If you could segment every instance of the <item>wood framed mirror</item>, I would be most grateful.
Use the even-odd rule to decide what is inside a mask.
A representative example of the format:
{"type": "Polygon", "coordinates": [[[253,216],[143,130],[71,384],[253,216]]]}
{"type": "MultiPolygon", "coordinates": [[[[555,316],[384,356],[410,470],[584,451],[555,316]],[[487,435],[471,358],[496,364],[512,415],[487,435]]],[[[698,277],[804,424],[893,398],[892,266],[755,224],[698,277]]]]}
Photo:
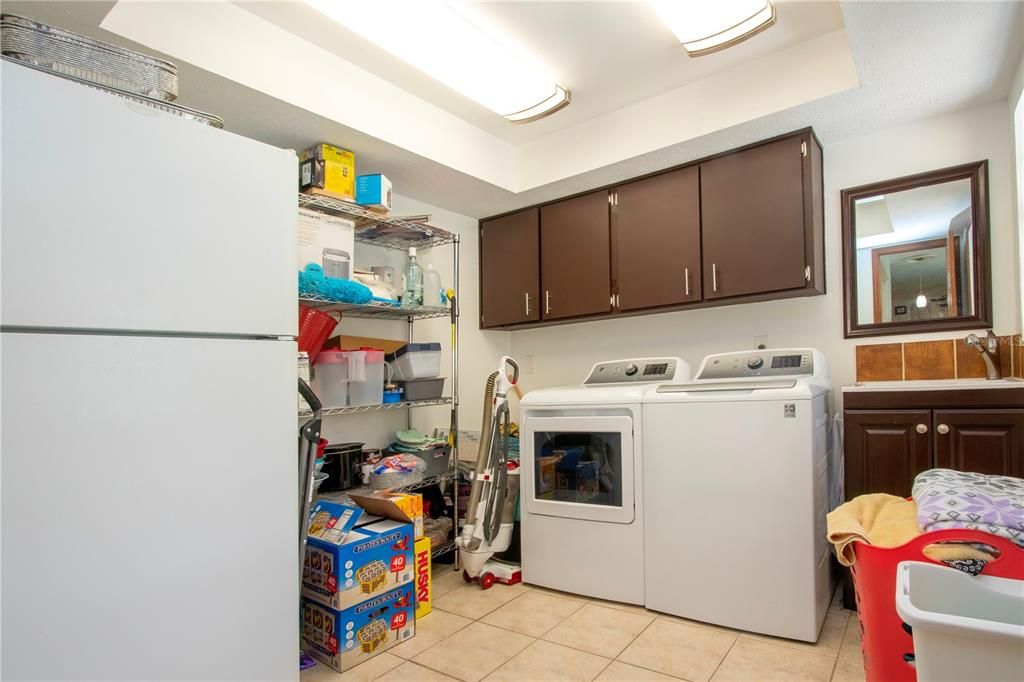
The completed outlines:
{"type": "Polygon", "coordinates": [[[981,161],[843,190],[841,194],[843,254],[845,338],[991,327],[991,288],[987,172],[987,161],[981,161]]]}

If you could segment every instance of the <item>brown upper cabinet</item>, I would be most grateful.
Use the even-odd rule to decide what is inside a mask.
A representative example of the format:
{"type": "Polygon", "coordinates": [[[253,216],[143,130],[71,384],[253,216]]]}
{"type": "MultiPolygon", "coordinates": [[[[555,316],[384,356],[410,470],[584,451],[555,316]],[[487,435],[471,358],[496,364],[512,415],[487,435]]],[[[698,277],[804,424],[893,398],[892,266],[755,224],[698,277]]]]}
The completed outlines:
{"type": "Polygon", "coordinates": [[[480,222],[480,250],[481,278],[480,282],[481,326],[502,326],[540,320],[539,225],[539,209],[532,208],[492,220],[480,222]]]}
{"type": "Polygon", "coordinates": [[[609,195],[607,191],[599,191],[543,206],[540,210],[541,251],[542,320],[554,320],[611,311],[610,245],[609,218],[609,195]]]}
{"type": "Polygon", "coordinates": [[[776,299],[824,293],[822,150],[810,128],[794,133],[577,196],[481,222],[481,327],[492,328],[523,326],[776,299]],[[503,228],[515,232],[529,210],[539,223],[539,243],[514,237],[502,241],[495,234],[503,228]],[[538,276],[533,266],[539,265],[539,294],[534,307],[530,285],[538,276]],[[500,264],[505,257],[525,272],[513,275],[500,264]]]}
{"type": "Polygon", "coordinates": [[[700,179],[698,167],[692,166],[619,186],[612,193],[613,270],[616,278],[616,309],[632,310],[701,301],[700,179]]]}
{"type": "Polygon", "coordinates": [[[804,161],[809,151],[809,136],[798,136],[779,140],[713,159],[700,165],[703,247],[704,298],[715,299],[801,288],[809,281],[811,268],[805,248],[804,200],[805,196],[804,161]]]}

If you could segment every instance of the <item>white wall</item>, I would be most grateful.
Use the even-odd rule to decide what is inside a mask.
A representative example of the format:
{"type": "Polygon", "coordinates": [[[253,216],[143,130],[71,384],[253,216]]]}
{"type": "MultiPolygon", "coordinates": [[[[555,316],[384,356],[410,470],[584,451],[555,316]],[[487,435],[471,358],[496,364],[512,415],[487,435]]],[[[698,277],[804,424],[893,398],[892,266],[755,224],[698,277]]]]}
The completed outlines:
{"type": "MultiPolygon", "coordinates": [[[[510,332],[481,332],[478,327],[479,312],[478,295],[478,220],[400,196],[395,194],[393,214],[397,215],[432,214],[431,223],[460,234],[460,310],[462,317],[460,325],[460,430],[479,430],[482,417],[482,399],[485,378],[497,367],[498,359],[510,351],[510,332]]],[[[407,428],[407,410],[324,417],[324,436],[331,442],[363,441],[370,447],[382,447],[394,440],[394,430],[407,428]]],[[[447,377],[445,392],[451,396],[450,319],[421,320],[414,324],[414,340],[418,342],[437,341],[442,342],[442,376],[447,377]]],[[[339,326],[337,333],[380,338],[406,339],[408,331],[406,322],[345,318],[339,326]]],[[[399,271],[404,267],[405,256],[402,252],[357,244],[355,256],[356,267],[363,268],[378,264],[395,266],[399,271]]],[[[427,434],[436,427],[448,428],[450,418],[448,406],[416,408],[412,411],[414,426],[427,434]]],[[[452,286],[452,246],[444,246],[422,252],[418,258],[424,266],[431,263],[440,273],[444,286],[452,286]]]]}
{"type": "MultiPolygon", "coordinates": [[[[1016,199],[1015,203],[1019,253],[1018,276],[1024,279],[1024,54],[1022,54],[1018,68],[1011,87],[1007,102],[1010,110],[1011,124],[1011,133],[1014,139],[1015,159],[1015,189],[1016,199]]],[[[1024,319],[1024,295],[1020,301],[1022,319],[1024,319]]]]}
{"type": "MultiPolygon", "coordinates": [[[[623,357],[681,355],[695,369],[707,353],[755,348],[755,337],[764,336],[768,347],[811,346],[821,349],[830,362],[833,382],[839,386],[855,381],[854,348],[858,341],[843,339],[839,193],[840,189],[987,158],[989,173],[994,329],[1001,334],[1020,331],[1021,313],[1010,132],[1007,102],[1000,102],[828,145],[824,150],[827,295],[821,296],[600,321],[512,332],[512,355],[534,370],[522,379],[524,390],[579,383],[593,362],[623,357]]],[[[949,338],[952,333],[864,338],[859,343],[949,338]]]]}

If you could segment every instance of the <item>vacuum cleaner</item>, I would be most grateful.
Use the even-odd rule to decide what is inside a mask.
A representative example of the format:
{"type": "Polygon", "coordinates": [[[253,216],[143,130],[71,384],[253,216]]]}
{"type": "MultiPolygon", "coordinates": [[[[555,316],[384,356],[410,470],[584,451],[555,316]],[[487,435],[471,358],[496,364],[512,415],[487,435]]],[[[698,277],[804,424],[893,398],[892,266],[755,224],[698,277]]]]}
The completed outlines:
{"type": "Polygon", "coordinates": [[[483,417],[480,448],[474,469],[465,525],[456,541],[465,581],[478,581],[483,589],[488,589],[495,581],[513,585],[521,581],[521,567],[517,564],[494,559],[493,555],[507,550],[511,542],[519,485],[518,462],[508,460],[508,432],[509,424],[508,391],[515,391],[518,396],[519,365],[511,357],[503,356],[499,363],[499,369],[488,377],[485,389],[483,417]]]}

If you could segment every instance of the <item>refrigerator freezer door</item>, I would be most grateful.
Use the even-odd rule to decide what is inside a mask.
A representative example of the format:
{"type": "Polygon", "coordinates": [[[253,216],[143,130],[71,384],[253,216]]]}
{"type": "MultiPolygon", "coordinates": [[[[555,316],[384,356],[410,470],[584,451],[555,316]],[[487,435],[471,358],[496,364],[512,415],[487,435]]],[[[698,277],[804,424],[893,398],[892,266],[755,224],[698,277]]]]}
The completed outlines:
{"type": "Polygon", "coordinates": [[[2,72],[2,325],[24,327],[161,331],[204,334],[295,335],[297,330],[296,274],[297,164],[295,154],[164,113],[58,78],[4,61],[2,72]]]}
{"type": "Polygon", "coordinates": [[[295,679],[298,641],[297,491],[294,342],[5,333],[0,336],[3,375],[2,484],[2,677],[6,679],[295,679]]]}

